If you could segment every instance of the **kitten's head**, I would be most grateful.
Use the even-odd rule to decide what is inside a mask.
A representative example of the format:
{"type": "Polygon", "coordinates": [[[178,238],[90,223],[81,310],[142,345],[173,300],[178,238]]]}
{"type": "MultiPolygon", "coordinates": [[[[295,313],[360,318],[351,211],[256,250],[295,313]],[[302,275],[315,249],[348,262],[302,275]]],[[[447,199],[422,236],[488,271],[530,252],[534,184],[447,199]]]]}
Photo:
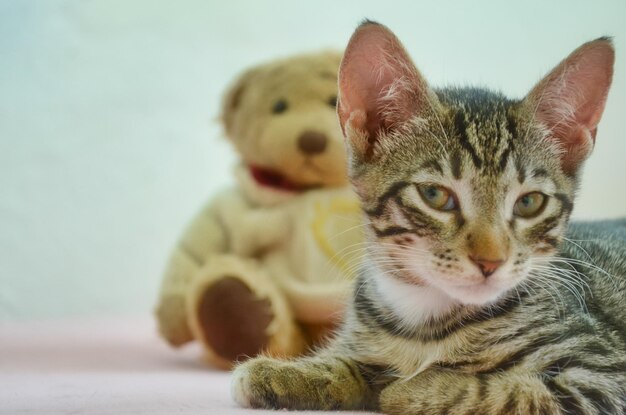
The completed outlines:
{"type": "Polygon", "coordinates": [[[374,262],[389,276],[411,284],[432,286],[464,304],[483,304],[491,302],[527,278],[531,269],[540,269],[555,252],[563,236],[573,204],[579,170],[593,147],[597,129],[611,83],[614,51],[610,40],[603,38],[584,44],[558,65],[521,100],[510,100],[497,93],[476,89],[431,89],[416,68],[397,38],[384,26],[369,21],[358,28],[346,49],[339,75],[340,96],[338,114],[349,147],[351,179],[369,218],[374,262]]]}

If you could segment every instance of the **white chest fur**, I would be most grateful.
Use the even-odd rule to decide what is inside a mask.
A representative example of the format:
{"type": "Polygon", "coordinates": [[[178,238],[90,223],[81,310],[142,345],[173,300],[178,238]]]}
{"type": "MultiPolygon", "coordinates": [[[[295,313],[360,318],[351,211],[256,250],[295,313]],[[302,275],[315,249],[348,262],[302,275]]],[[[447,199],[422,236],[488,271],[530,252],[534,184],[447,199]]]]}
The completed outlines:
{"type": "MultiPolygon", "coordinates": [[[[378,274],[369,276],[374,279],[375,289],[381,300],[387,307],[393,311],[407,331],[413,331],[430,318],[434,318],[447,312],[457,303],[444,293],[433,287],[416,286],[399,280],[383,273],[378,274]]],[[[443,360],[458,346],[453,338],[443,342],[434,341],[422,342],[416,339],[405,339],[397,337],[392,340],[383,342],[375,342],[371,350],[378,356],[385,356],[386,360],[385,364],[395,368],[400,376],[407,378],[417,375],[436,361],[443,360]]],[[[374,272],[381,272],[373,265],[370,270],[374,272]]]]}
{"type": "Polygon", "coordinates": [[[374,278],[376,289],[384,304],[386,304],[402,322],[406,329],[414,329],[428,319],[434,318],[447,312],[456,304],[456,301],[435,287],[427,286],[420,286],[408,283],[376,270],[377,274],[374,278]]]}

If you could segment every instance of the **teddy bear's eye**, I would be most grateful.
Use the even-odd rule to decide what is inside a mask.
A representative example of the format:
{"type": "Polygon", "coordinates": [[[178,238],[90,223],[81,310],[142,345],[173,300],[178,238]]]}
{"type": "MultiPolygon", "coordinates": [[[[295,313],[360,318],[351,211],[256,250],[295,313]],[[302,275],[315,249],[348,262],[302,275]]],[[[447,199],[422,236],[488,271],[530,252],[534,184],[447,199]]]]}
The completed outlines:
{"type": "Polygon", "coordinates": [[[273,106],[272,111],[274,114],[279,114],[284,112],[288,109],[288,105],[286,101],[287,100],[281,99],[277,101],[276,101],[273,106]]]}
{"type": "Polygon", "coordinates": [[[337,104],[337,96],[333,96],[331,97],[330,97],[328,101],[327,100],[328,105],[334,108],[336,108],[337,104]]]}

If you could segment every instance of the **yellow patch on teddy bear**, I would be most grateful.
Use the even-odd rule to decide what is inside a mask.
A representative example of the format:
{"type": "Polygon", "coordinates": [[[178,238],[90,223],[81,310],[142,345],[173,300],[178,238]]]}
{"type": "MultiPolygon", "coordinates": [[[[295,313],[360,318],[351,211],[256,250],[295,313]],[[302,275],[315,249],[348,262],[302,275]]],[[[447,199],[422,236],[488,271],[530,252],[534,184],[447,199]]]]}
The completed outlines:
{"type": "Polygon", "coordinates": [[[361,246],[364,239],[360,231],[362,224],[360,206],[357,200],[339,197],[326,204],[319,202],[315,203],[315,215],[311,223],[311,230],[320,249],[327,257],[329,261],[339,268],[349,278],[353,278],[356,271],[355,262],[362,251],[361,246]],[[343,230],[337,234],[337,229],[343,230]]]}

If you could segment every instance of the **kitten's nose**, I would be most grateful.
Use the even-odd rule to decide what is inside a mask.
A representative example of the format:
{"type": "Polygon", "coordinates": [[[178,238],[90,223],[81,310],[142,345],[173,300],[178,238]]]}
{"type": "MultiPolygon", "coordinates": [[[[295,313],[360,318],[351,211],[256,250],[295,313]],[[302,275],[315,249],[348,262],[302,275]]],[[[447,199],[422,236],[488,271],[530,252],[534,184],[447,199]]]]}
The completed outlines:
{"type": "Polygon", "coordinates": [[[505,259],[489,259],[477,258],[470,255],[470,260],[475,263],[485,277],[488,277],[494,273],[505,261],[505,259]]]}
{"type": "Polygon", "coordinates": [[[325,149],[327,145],[327,139],[326,135],[318,132],[312,131],[304,131],[298,139],[298,146],[302,152],[308,155],[312,155],[322,153],[325,149]]]}

